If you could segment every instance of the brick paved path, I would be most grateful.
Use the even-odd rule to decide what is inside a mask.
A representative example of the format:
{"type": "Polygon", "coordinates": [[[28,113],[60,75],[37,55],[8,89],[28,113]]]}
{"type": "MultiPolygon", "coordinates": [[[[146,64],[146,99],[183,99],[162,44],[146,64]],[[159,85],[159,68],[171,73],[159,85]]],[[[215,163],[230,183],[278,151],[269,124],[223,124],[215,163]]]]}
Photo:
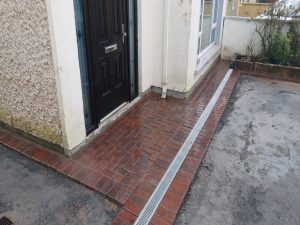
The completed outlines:
{"type": "MultiPolygon", "coordinates": [[[[41,163],[45,164],[87,186],[102,193],[124,207],[112,224],[132,224],[159,182],[165,172],[208,103],[228,70],[228,62],[219,61],[196,89],[191,97],[187,100],[180,100],[171,97],[163,101],[158,94],[150,93],[128,112],[93,140],[70,159],[32,143],[5,130],[0,128],[0,142],[5,145],[18,151],[41,163]]],[[[229,81],[218,102],[176,177],[152,220],[152,224],[171,224],[174,220],[204,155],[207,147],[238,78],[239,74],[235,72],[229,81]]]]}

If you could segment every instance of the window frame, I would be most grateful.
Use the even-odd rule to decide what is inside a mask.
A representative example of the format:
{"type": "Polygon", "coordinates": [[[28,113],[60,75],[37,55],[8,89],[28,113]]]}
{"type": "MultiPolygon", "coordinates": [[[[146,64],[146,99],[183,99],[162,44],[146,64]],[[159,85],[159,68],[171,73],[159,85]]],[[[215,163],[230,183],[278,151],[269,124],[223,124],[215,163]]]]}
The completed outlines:
{"type": "Polygon", "coordinates": [[[199,58],[215,45],[216,45],[216,40],[218,24],[219,14],[219,8],[220,4],[219,0],[210,0],[213,2],[212,13],[212,17],[210,33],[210,38],[209,36],[210,43],[206,48],[202,49],[201,48],[202,40],[203,28],[204,8],[205,0],[200,0],[201,11],[200,12],[199,22],[198,41],[198,47],[197,51],[198,57],[199,58]],[[215,34],[214,41],[212,41],[212,36],[213,30],[215,30],[215,34]],[[215,15],[215,11],[216,9],[216,13],[215,15]],[[217,9],[214,8],[217,7],[217,9]]]}

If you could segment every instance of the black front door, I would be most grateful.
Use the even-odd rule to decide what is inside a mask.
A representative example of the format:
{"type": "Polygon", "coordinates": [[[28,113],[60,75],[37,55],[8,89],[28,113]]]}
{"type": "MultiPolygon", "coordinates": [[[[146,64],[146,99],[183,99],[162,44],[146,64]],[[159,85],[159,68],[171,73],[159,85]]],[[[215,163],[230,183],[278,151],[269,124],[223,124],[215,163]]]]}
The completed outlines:
{"type": "Polygon", "coordinates": [[[96,117],[98,122],[107,115],[123,103],[129,101],[129,81],[128,77],[127,40],[127,5],[126,0],[87,0],[86,4],[88,12],[88,19],[90,42],[90,66],[92,75],[91,76],[91,88],[94,96],[93,99],[96,117]]]}

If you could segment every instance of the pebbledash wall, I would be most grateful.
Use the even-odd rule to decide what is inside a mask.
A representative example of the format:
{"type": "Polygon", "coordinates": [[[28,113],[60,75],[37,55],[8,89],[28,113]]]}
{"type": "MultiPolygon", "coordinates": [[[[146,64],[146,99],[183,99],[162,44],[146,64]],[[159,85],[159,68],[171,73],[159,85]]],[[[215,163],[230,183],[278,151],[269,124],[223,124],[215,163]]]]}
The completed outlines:
{"type": "Polygon", "coordinates": [[[62,146],[63,142],[59,112],[55,74],[53,63],[52,50],[50,40],[48,22],[45,0],[0,0],[0,20],[1,24],[0,29],[0,121],[52,143],[62,146]]]}
{"type": "MultiPolygon", "coordinates": [[[[0,30],[0,121],[62,147],[67,155],[73,154],[87,139],[84,119],[82,93],[76,34],[75,20],[73,0],[1,0],[0,5],[0,20],[2,24],[0,30]]],[[[187,95],[200,80],[213,63],[220,53],[220,41],[200,58],[197,54],[200,10],[200,0],[138,0],[138,42],[139,93],[142,94],[152,87],[161,88],[165,85],[169,92],[181,93],[183,97],[187,95]],[[200,63],[197,69],[197,59],[200,63]]],[[[223,14],[225,6],[218,13],[223,14]]],[[[223,19],[220,15],[220,25],[223,19]]]]}

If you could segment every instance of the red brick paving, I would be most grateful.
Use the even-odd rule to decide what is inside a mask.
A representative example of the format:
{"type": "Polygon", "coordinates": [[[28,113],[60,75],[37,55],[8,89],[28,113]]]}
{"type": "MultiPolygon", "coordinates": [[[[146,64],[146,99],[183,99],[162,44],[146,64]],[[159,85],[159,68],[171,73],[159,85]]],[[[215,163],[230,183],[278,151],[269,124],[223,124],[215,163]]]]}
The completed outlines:
{"type": "MultiPolygon", "coordinates": [[[[123,207],[112,224],[132,224],[142,209],[180,148],[213,95],[227,71],[228,62],[219,61],[202,82],[199,87],[188,100],[181,100],[173,98],[166,100],[161,100],[158,94],[150,93],[134,107],[79,152],[70,159],[33,143],[3,129],[0,129],[0,142],[5,145],[20,152],[36,161],[46,165],[91,188],[98,191],[118,203],[123,207]]],[[[173,223],[203,158],[207,147],[229,99],[240,73],[234,73],[228,83],[212,113],[175,178],[170,188],[152,219],[151,224],[169,224],[173,223]]]]}

